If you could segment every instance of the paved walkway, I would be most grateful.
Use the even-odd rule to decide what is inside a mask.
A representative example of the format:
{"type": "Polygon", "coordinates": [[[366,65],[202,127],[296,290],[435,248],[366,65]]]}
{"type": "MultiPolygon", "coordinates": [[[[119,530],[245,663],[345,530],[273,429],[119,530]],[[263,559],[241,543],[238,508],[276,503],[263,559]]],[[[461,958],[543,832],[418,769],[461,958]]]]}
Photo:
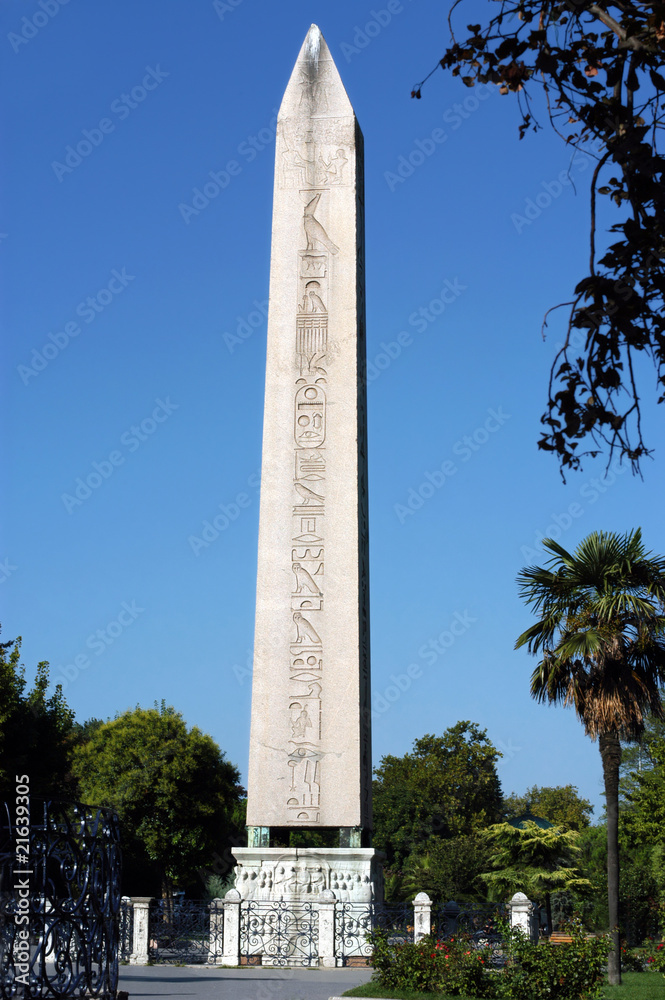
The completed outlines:
{"type": "Polygon", "coordinates": [[[372,969],[275,969],[255,967],[236,969],[224,969],[217,967],[197,966],[179,967],[159,965],[150,967],[120,966],[119,989],[128,992],[130,1000],[146,997],[167,997],[186,1000],[328,1000],[371,978],[372,969]]]}

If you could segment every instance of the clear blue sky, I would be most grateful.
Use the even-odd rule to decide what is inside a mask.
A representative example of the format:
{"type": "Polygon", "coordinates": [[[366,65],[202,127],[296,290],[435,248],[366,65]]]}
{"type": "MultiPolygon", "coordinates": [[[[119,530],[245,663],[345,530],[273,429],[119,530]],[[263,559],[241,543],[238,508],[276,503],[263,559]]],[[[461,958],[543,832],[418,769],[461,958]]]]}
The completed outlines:
{"type": "MultiPolygon", "coordinates": [[[[547,128],[518,142],[518,111],[509,97],[471,91],[439,71],[416,102],[409,91],[436,63],[447,41],[446,4],[425,0],[375,3],[245,0],[68,0],[5,0],[0,8],[4,113],[2,242],[5,329],[3,638],[23,634],[27,673],[46,658],[80,721],[164,699],[214,738],[247,775],[258,507],[275,115],[307,27],[315,20],[326,37],[364,132],[366,153],[368,356],[370,364],[369,411],[374,758],[407,752],[415,738],[467,718],[481,724],[504,754],[499,771],[506,794],[532,785],[574,784],[601,809],[601,757],[571,712],[535,705],[527,689],[534,661],[512,645],[530,620],[513,583],[522,565],[541,560],[537,537],[559,530],[562,544],[573,547],[590,530],[643,528],[648,547],[663,553],[663,422],[647,407],[647,434],[659,451],[640,482],[623,469],[603,481],[604,463],[594,462],[562,484],[555,460],[536,450],[550,364],[562,331],[554,323],[545,342],[539,333],[545,309],[569,298],[587,260],[588,158],[575,160],[547,128]],[[222,504],[229,526],[197,543],[222,504]],[[556,180],[569,167],[578,192],[556,180]]],[[[488,4],[475,3],[459,23],[480,19],[488,4]]]]}

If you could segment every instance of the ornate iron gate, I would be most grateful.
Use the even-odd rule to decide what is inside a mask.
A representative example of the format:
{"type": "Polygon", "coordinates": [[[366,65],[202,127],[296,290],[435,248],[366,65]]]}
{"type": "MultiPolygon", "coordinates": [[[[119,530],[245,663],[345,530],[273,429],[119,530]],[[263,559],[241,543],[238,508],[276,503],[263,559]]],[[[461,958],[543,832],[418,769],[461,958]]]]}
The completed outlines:
{"type": "Polygon", "coordinates": [[[372,930],[381,928],[387,931],[389,942],[394,943],[414,942],[414,928],[413,907],[409,904],[387,904],[340,902],[335,906],[335,954],[346,962],[350,959],[370,959],[374,948],[367,940],[367,936],[372,930]]]}
{"type": "MultiPolygon", "coordinates": [[[[196,901],[173,901],[169,908],[162,899],[151,904],[149,918],[149,944],[148,953],[151,961],[159,963],[183,963],[190,964],[207,963],[210,953],[215,946],[221,954],[221,946],[211,939],[210,924],[210,908],[208,903],[196,901]]],[[[218,933],[221,935],[221,924],[218,933]]]]}
{"type": "Polygon", "coordinates": [[[263,965],[280,966],[318,966],[319,917],[317,904],[281,901],[268,902],[249,900],[241,905],[240,932],[240,959],[251,963],[253,956],[259,956],[263,965]]]}
{"type": "Polygon", "coordinates": [[[24,828],[13,821],[13,811],[8,803],[3,803],[0,818],[0,996],[5,1000],[18,998],[94,996],[101,999],[114,997],[118,978],[118,917],[120,902],[120,847],[118,818],[113,812],[80,804],[30,798],[30,819],[24,828]]]}

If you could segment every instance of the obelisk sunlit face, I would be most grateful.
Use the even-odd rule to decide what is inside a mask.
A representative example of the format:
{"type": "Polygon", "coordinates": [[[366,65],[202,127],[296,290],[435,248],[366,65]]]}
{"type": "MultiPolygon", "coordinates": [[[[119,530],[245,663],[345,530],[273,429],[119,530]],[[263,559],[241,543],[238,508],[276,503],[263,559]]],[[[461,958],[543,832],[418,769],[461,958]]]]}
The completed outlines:
{"type": "Polygon", "coordinates": [[[277,126],[255,640],[247,822],[251,828],[316,827],[362,828],[370,825],[369,679],[365,392],[358,359],[364,355],[362,137],[330,52],[317,27],[311,26],[280,107],[277,126]]]}

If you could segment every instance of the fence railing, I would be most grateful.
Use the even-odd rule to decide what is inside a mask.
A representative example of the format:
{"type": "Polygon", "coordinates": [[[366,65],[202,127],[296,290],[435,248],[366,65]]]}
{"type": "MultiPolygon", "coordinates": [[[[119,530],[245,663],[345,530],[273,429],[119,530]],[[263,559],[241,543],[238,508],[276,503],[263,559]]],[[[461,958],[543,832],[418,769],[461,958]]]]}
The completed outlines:
{"type": "MultiPolygon", "coordinates": [[[[208,903],[186,902],[173,904],[171,909],[142,896],[124,902],[127,910],[121,918],[121,937],[124,956],[129,951],[130,964],[157,962],[235,966],[246,964],[297,967],[332,967],[371,961],[372,947],[367,937],[373,930],[384,929],[391,943],[416,943],[430,933],[441,939],[461,932],[468,934],[473,947],[482,948],[491,964],[500,965],[504,962],[503,940],[496,923],[499,913],[495,910],[461,910],[454,902],[434,907],[428,896],[420,892],[412,904],[384,904],[338,901],[329,890],[321,892],[317,901],[300,902],[246,900],[235,890],[230,890],[224,898],[208,903]]],[[[534,907],[523,894],[516,894],[506,912],[513,926],[521,926],[527,934],[534,935],[534,907]]]]}
{"type": "Polygon", "coordinates": [[[81,997],[110,998],[116,995],[118,974],[118,915],[120,903],[120,851],[118,818],[113,812],[77,803],[29,798],[26,785],[26,805],[20,813],[4,803],[0,809],[0,999],[81,997]]]}

